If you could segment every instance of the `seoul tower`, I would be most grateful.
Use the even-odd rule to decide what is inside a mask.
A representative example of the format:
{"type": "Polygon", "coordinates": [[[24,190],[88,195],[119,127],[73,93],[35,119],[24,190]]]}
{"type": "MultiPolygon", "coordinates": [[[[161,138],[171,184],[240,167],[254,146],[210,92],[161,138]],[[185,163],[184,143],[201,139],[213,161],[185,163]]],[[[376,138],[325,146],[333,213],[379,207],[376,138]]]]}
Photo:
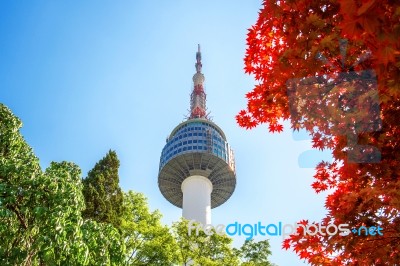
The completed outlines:
{"type": "Polygon", "coordinates": [[[206,95],[203,85],[205,79],[202,70],[200,44],[196,55],[196,72],[193,77],[193,89],[190,96],[190,114],[187,120],[175,127],[167,139],[160,158],[158,181],[159,188],[164,197],[172,204],[182,209],[182,216],[189,220],[195,220],[203,224],[211,224],[211,209],[219,206],[227,201],[235,190],[236,180],[234,154],[228,143],[225,135],[221,128],[208,118],[206,106],[206,95]]]}

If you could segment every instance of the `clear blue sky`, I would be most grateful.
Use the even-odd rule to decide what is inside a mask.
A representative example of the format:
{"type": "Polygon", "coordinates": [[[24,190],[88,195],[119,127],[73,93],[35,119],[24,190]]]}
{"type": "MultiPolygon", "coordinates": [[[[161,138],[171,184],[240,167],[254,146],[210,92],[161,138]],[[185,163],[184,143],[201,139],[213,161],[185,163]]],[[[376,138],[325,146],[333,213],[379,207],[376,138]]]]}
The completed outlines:
{"type": "MultiPolygon", "coordinates": [[[[37,1],[0,1],[0,101],[10,107],[24,122],[22,133],[40,159],[43,169],[52,161],[73,161],[81,167],[84,176],[109,149],[116,150],[121,161],[120,174],[122,189],[143,192],[148,197],[151,210],[158,209],[164,214],[163,220],[167,225],[179,219],[182,211],[165,200],[159,191],[157,181],[159,158],[167,136],[175,126],[183,120],[189,107],[189,95],[191,90],[197,44],[201,44],[208,106],[214,121],[223,129],[235,151],[237,167],[237,188],[231,199],[212,211],[213,224],[228,224],[235,221],[243,223],[292,223],[302,219],[319,220],[324,214],[324,195],[316,195],[311,188],[313,168],[299,168],[298,155],[310,149],[310,141],[294,139],[289,127],[281,134],[269,134],[266,125],[247,132],[236,124],[234,116],[246,106],[245,93],[251,90],[255,83],[254,78],[243,73],[243,61],[247,29],[256,21],[262,0],[224,1],[37,1]]],[[[293,252],[281,250],[281,238],[271,237],[272,261],[282,266],[304,265],[293,252]]],[[[245,238],[237,236],[234,243],[239,246],[245,238]]]]}

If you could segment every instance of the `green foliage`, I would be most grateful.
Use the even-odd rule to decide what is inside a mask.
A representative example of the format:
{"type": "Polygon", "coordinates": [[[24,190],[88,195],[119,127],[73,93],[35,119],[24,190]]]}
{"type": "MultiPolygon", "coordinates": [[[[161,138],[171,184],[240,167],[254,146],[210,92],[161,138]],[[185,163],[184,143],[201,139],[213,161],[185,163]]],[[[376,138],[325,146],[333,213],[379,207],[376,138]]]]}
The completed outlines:
{"type": "Polygon", "coordinates": [[[8,264],[5,262],[17,260],[22,263],[28,255],[29,250],[28,245],[31,245],[30,232],[33,228],[29,228],[29,220],[32,220],[34,215],[31,210],[25,207],[30,202],[35,201],[35,194],[27,192],[32,185],[39,182],[41,171],[38,160],[34,155],[31,149],[26,143],[18,131],[22,124],[20,120],[12,115],[11,111],[5,106],[0,103],[0,231],[1,247],[0,252],[1,264],[8,264]]]}
{"type": "Polygon", "coordinates": [[[158,211],[150,212],[145,197],[140,193],[135,193],[130,191],[124,195],[122,222],[121,228],[127,249],[128,265],[174,265],[177,261],[177,246],[175,241],[170,232],[168,227],[161,224],[161,215],[158,211]]]}
{"type": "Polygon", "coordinates": [[[125,260],[125,252],[126,250],[124,244],[121,240],[121,236],[118,231],[112,226],[108,224],[98,223],[92,220],[86,220],[82,226],[83,237],[84,241],[89,248],[90,246],[90,252],[88,252],[88,265],[123,265],[125,260]]]}
{"type": "Polygon", "coordinates": [[[100,160],[88,174],[87,178],[83,179],[84,188],[83,189],[83,194],[85,198],[86,208],[83,212],[83,218],[92,219],[99,222],[112,224],[115,227],[119,229],[121,223],[120,219],[122,212],[123,194],[119,185],[119,174],[118,176],[119,161],[116,152],[110,150],[103,159],[100,160]]]}
{"type": "Polygon", "coordinates": [[[194,229],[189,236],[188,229],[188,221],[182,218],[180,221],[173,224],[172,228],[174,236],[178,244],[179,263],[186,265],[239,265],[239,258],[231,247],[232,239],[224,235],[220,235],[213,231],[213,234],[209,236],[205,234],[202,230],[198,230],[198,235],[194,229]]]}
{"type": "Polygon", "coordinates": [[[26,191],[35,195],[35,205],[27,204],[24,209],[33,210],[34,216],[28,225],[34,230],[29,230],[32,242],[29,248],[32,252],[37,252],[37,257],[38,261],[48,264],[56,264],[64,262],[68,262],[72,264],[84,264],[87,258],[83,255],[87,252],[87,248],[82,242],[82,233],[80,229],[82,222],[80,213],[84,206],[83,198],[81,193],[80,170],[75,164],[66,162],[58,163],[53,162],[46,170],[37,184],[37,189],[26,191]]]}
{"type": "Polygon", "coordinates": [[[58,163],[52,162],[44,172],[40,168],[38,159],[20,134],[19,129],[22,125],[21,121],[13,115],[8,108],[0,103],[0,265],[159,265],[240,265],[240,255],[247,259],[246,265],[271,265],[265,264],[268,255],[270,255],[268,242],[260,244],[247,241],[240,251],[231,248],[232,239],[215,233],[209,236],[200,231],[198,237],[194,234],[188,235],[188,221],[183,219],[173,225],[172,230],[161,224],[161,215],[158,211],[150,212],[146,198],[141,194],[130,191],[123,195],[118,183],[118,172],[119,162],[115,152],[111,151],[89,172],[88,177],[82,181],[80,168],[73,163],[65,162],[58,163]],[[85,199],[87,206],[85,210],[85,199]]]}
{"type": "Polygon", "coordinates": [[[124,251],[123,244],[118,243],[119,236],[117,231],[106,228],[94,227],[93,222],[88,221],[84,223],[81,214],[84,207],[80,170],[75,164],[66,162],[52,163],[43,173],[39,165],[39,161],[21,135],[19,129],[22,125],[21,121],[13,115],[8,108],[0,103],[0,245],[0,265],[120,265],[123,260],[120,250],[124,251]],[[95,238],[97,241],[88,241],[95,238]]]}
{"type": "Polygon", "coordinates": [[[246,240],[240,249],[236,249],[236,253],[237,251],[239,255],[244,261],[241,265],[246,266],[250,266],[254,265],[261,266],[272,266],[275,264],[270,263],[268,260],[268,256],[272,255],[271,254],[269,241],[267,240],[260,241],[255,243],[254,239],[250,239],[252,240],[246,240]]]}

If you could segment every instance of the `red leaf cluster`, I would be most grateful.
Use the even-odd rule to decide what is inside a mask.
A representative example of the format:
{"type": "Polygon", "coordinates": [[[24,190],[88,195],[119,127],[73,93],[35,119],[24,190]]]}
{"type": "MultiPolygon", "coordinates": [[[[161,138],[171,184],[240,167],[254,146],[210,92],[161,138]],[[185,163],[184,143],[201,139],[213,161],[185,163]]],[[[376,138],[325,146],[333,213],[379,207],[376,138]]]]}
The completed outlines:
{"type": "Polygon", "coordinates": [[[270,132],[281,132],[283,128],[279,121],[290,119],[293,130],[306,129],[311,135],[314,149],[331,149],[334,159],[332,163],[322,162],[317,166],[312,186],[316,192],[328,191],[325,204],[328,214],[319,224],[325,226],[332,223],[336,225],[346,223],[352,228],[363,226],[382,226],[384,236],[330,235],[305,236],[301,234],[292,235],[281,244],[284,249],[292,249],[303,259],[314,265],[395,265],[400,262],[400,2],[396,0],[295,0],[265,0],[257,21],[248,32],[246,56],[244,60],[246,73],[252,74],[259,83],[246,96],[248,102],[246,110],[240,111],[236,118],[241,127],[252,128],[263,123],[268,123],[270,132]]]}

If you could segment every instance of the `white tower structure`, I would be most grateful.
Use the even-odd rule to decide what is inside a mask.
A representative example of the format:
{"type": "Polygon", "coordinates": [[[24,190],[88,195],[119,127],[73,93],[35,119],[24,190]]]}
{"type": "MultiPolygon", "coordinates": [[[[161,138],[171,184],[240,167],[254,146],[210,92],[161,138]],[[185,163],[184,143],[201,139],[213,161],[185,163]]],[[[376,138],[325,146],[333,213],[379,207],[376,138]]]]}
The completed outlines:
{"type": "Polygon", "coordinates": [[[206,111],[206,95],[203,85],[205,79],[202,70],[200,44],[196,55],[196,72],[193,77],[193,88],[190,99],[190,114],[188,119],[175,127],[167,139],[161,154],[158,181],[159,189],[166,199],[174,205],[183,209],[182,216],[189,220],[195,220],[203,224],[211,224],[211,209],[219,206],[228,200],[235,188],[236,182],[234,155],[226,139],[224,132],[208,118],[206,111]]]}

